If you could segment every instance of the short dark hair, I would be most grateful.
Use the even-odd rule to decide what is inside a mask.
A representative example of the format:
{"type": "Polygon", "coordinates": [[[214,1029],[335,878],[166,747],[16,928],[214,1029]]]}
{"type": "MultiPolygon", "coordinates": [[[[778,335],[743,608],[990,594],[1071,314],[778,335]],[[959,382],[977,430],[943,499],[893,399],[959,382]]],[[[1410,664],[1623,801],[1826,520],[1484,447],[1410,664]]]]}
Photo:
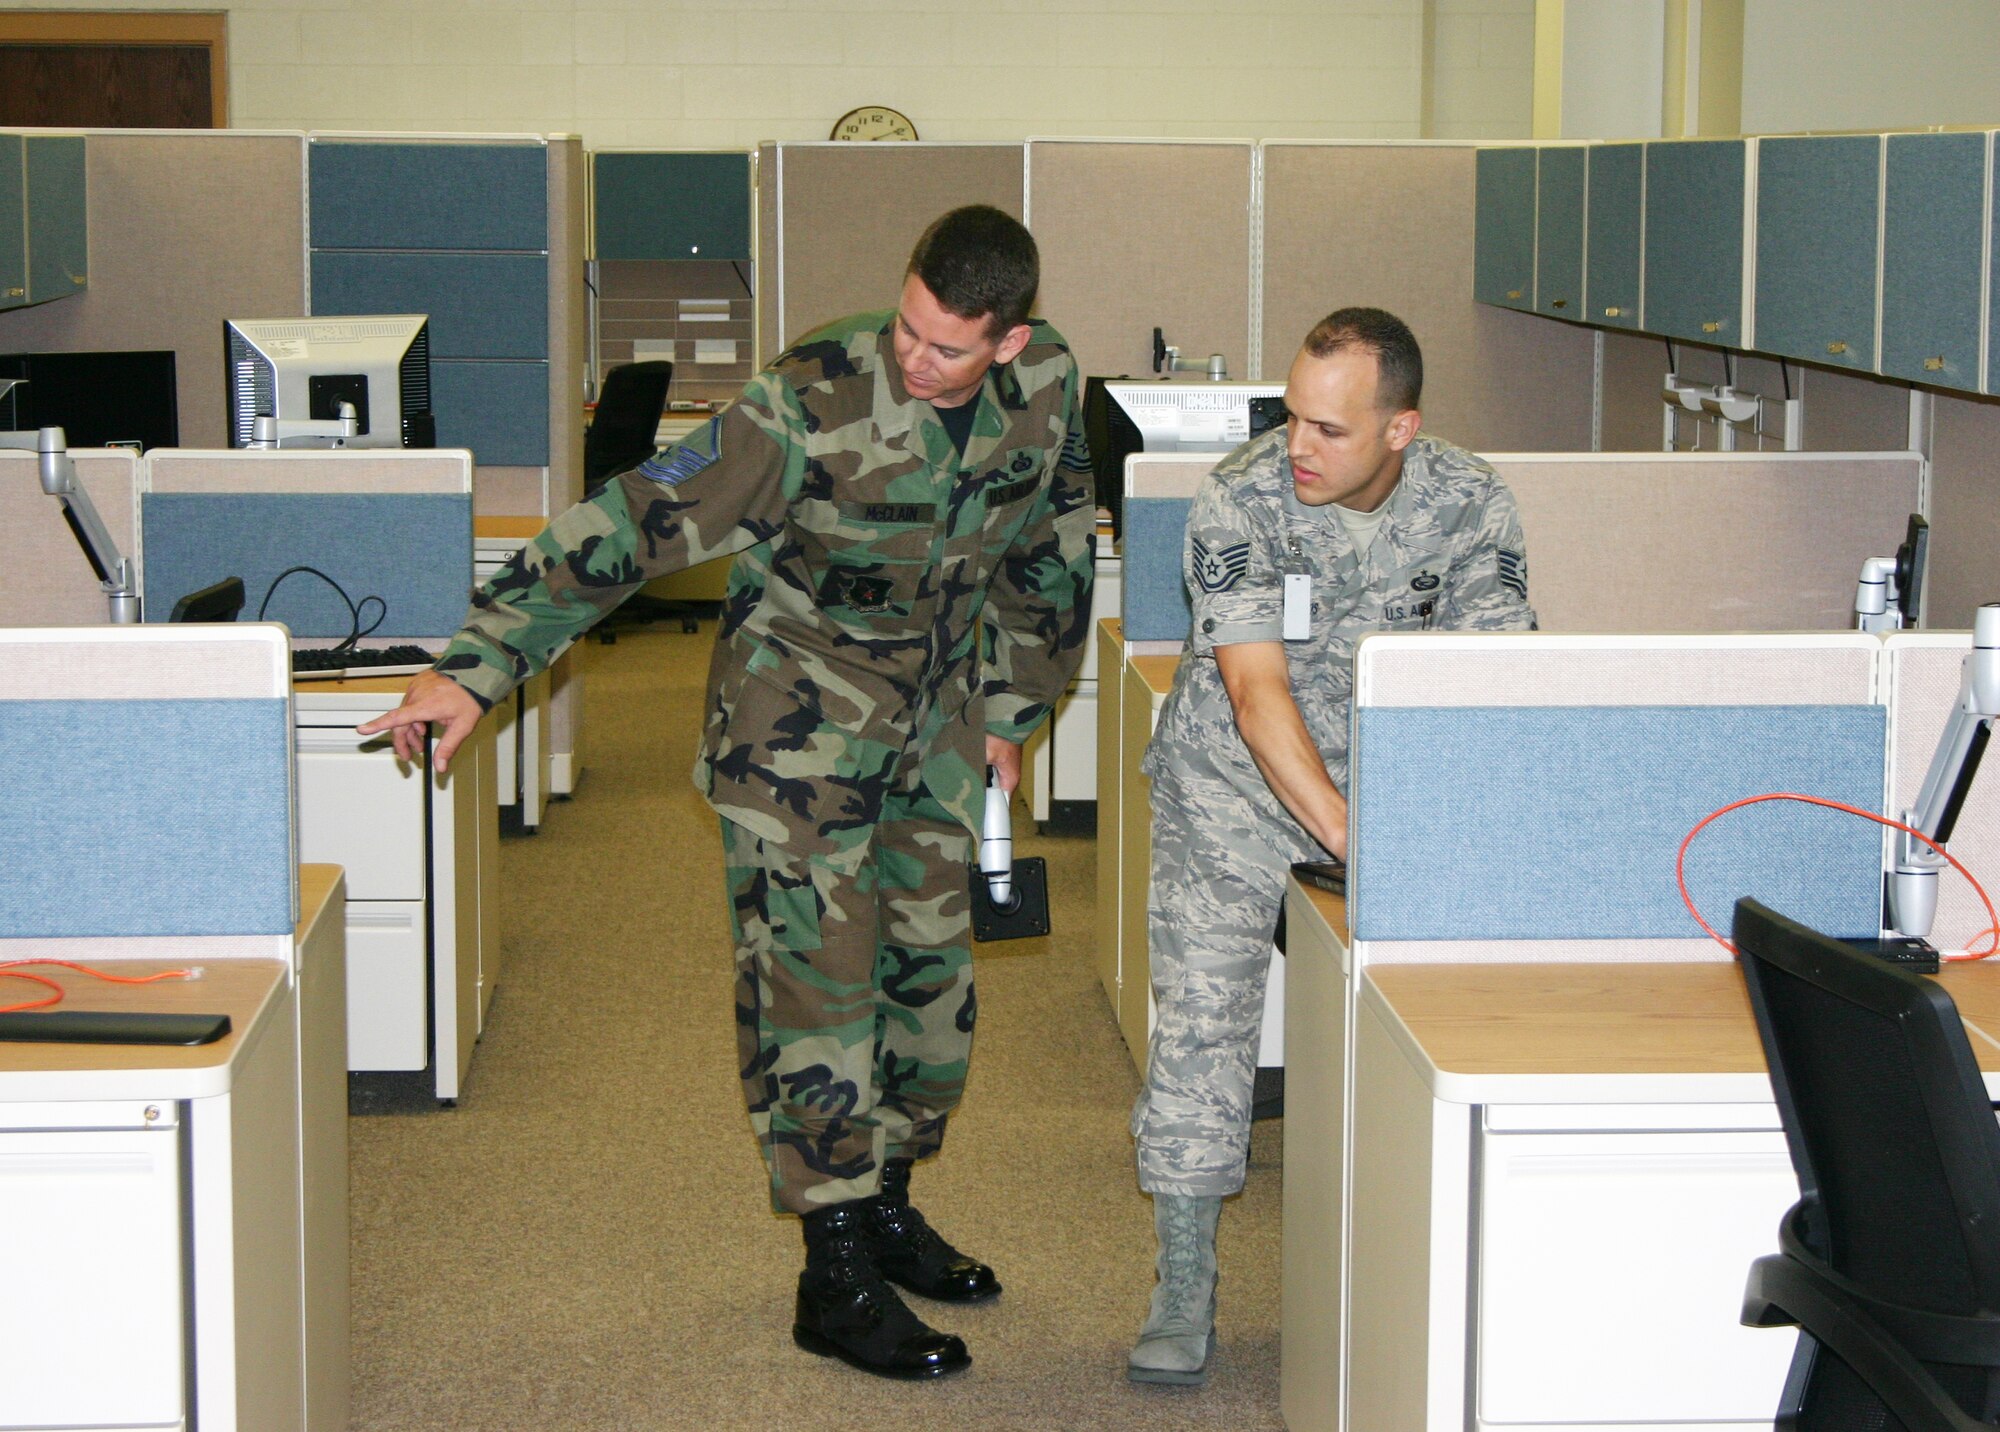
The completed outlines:
{"type": "Polygon", "coordinates": [[[973,205],[949,211],[930,225],[914,246],[906,272],[917,276],[945,310],[963,319],[987,318],[988,336],[997,339],[1026,320],[1037,295],[1039,276],[1038,250],[1033,238],[1016,218],[990,205],[973,205]]]}
{"type": "Polygon", "coordinates": [[[1327,358],[1338,352],[1356,349],[1374,354],[1378,362],[1377,404],[1382,411],[1395,412],[1419,408],[1423,384],[1423,364],[1419,345],[1409,327],[1392,314],[1378,308],[1353,307],[1336,310],[1316,324],[1305,340],[1304,349],[1314,357],[1327,358]]]}

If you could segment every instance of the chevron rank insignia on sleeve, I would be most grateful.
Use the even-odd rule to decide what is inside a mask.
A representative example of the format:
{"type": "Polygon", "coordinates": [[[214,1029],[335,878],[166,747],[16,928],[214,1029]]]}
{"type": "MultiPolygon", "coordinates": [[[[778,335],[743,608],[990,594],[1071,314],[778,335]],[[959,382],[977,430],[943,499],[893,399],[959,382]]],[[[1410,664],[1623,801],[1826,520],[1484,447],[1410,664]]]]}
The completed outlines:
{"type": "Polygon", "coordinates": [[[1527,597],[1527,566],[1524,554],[1506,549],[1497,549],[1498,579],[1501,585],[1514,593],[1525,601],[1527,597]]]}
{"type": "Polygon", "coordinates": [[[691,478],[715,462],[720,456],[720,438],[721,416],[717,414],[702,428],[681,442],[656,454],[640,465],[640,474],[654,481],[668,485],[677,485],[691,478]]]}
{"type": "Polygon", "coordinates": [[[1204,593],[1213,595],[1228,591],[1240,581],[1247,571],[1251,544],[1246,540],[1213,550],[1196,537],[1192,542],[1195,578],[1204,593]]]}

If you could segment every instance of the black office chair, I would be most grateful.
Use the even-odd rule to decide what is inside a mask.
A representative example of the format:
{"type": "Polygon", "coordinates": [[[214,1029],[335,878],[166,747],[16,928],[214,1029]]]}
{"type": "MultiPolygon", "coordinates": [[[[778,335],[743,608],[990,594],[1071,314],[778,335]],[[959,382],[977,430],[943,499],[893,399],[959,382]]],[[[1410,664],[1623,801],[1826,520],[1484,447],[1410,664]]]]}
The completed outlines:
{"type": "Polygon", "coordinates": [[[594,495],[610,477],[651,457],[657,447],[657,430],[665,409],[673,365],[663,360],[616,365],[605,374],[603,386],[585,439],[584,480],[586,495],[594,495]]]}
{"type": "MultiPolygon", "coordinates": [[[[595,496],[610,478],[650,458],[658,448],[657,429],[664,413],[673,367],[669,361],[646,361],[619,365],[608,370],[585,441],[584,473],[586,497],[595,496]]],[[[594,629],[601,644],[614,644],[618,629],[663,620],[678,620],[684,632],[698,631],[698,618],[686,603],[664,600],[641,593],[630,598],[594,629]]]]}
{"type": "Polygon", "coordinates": [[[1939,985],[1859,952],[1745,899],[1737,903],[1733,931],[1802,1195],[1779,1226],[1781,1252],[1753,1263],[1741,1318],[1746,1325],[1801,1329],[1775,1425],[1782,1432],[1971,1432],[2000,1420],[2000,1164],[2000,1129],[1953,1002],[1939,985]]]}

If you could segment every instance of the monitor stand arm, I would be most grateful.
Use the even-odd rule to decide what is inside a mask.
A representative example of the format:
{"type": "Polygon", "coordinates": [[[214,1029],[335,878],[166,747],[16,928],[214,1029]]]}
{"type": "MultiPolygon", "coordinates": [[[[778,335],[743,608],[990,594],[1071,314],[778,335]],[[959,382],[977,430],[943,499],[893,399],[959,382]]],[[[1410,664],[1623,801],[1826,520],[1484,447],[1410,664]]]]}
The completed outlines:
{"type": "MultiPolygon", "coordinates": [[[[1904,822],[1942,845],[1948,841],[1977,771],[1996,716],[2000,716],[2000,604],[1981,605],[1975,616],[1973,647],[1965,659],[1959,695],[1937,747],[1915,806],[1903,814],[1904,822]]],[[[1938,876],[1946,861],[1907,831],[1896,834],[1894,866],[1890,884],[1890,923],[1896,932],[1920,939],[1927,939],[1936,912],[1938,876]]]]}
{"type": "Polygon", "coordinates": [[[254,449],[271,450],[282,449],[289,440],[293,446],[321,446],[340,449],[359,434],[357,411],[352,403],[343,401],[337,404],[338,417],[333,419],[283,419],[260,414],[253,419],[252,439],[247,446],[254,449]]]}
{"type": "Polygon", "coordinates": [[[140,601],[130,560],[121,554],[87,493],[76,481],[74,464],[68,453],[65,432],[61,427],[44,427],[36,431],[0,432],[0,448],[37,452],[41,487],[61,503],[65,520],[90,563],[107,598],[111,623],[132,624],[140,621],[140,601]]]}

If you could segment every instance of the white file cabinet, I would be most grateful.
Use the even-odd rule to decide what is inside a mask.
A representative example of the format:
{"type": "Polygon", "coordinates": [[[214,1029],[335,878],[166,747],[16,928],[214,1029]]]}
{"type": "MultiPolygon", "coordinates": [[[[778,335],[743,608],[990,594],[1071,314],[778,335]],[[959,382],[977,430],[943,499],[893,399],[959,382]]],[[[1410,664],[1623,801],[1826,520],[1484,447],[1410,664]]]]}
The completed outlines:
{"type": "Polygon", "coordinates": [[[298,761],[298,825],[301,859],[347,866],[348,1069],[358,1072],[434,1070],[438,1099],[456,1100],[497,982],[497,814],[494,734],[485,721],[476,728],[444,777],[397,759],[387,736],[360,737],[354,727],[399,705],[407,677],[299,684],[294,698],[298,761]]]}

